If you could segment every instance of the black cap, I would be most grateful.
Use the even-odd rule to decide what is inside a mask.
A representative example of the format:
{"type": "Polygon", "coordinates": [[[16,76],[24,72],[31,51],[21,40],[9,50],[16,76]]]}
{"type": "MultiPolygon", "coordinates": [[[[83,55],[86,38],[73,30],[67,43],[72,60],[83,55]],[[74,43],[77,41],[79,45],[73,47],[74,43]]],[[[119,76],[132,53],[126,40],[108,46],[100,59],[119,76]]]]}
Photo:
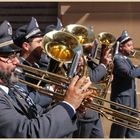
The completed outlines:
{"type": "Polygon", "coordinates": [[[39,36],[43,36],[43,34],[40,29],[37,21],[34,17],[32,17],[30,22],[28,23],[30,24],[26,24],[18,28],[15,33],[15,34],[14,38],[13,36],[15,44],[19,45],[21,48],[22,43],[30,38],[38,37],[39,36]]]}
{"type": "Polygon", "coordinates": [[[120,44],[122,44],[128,41],[128,40],[132,40],[130,36],[129,36],[127,31],[125,30],[124,30],[121,35],[117,40],[117,42],[118,40],[120,44]]]}
{"type": "Polygon", "coordinates": [[[7,21],[5,20],[0,26],[0,53],[6,53],[7,54],[8,53],[17,52],[21,50],[21,48],[20,48],[14,44],[12,37],[12,28],[11,24],[7,21]]]}
{"type": "Polygon", "coordinates": [[[62,29],[63,25],[60,19],[58,17],[57,20],[57,24],[56,25],[52,24],[47,26],[45,29],[45,33],[47,33],[54,30],[58,30],[57,31],[62,29]]]}

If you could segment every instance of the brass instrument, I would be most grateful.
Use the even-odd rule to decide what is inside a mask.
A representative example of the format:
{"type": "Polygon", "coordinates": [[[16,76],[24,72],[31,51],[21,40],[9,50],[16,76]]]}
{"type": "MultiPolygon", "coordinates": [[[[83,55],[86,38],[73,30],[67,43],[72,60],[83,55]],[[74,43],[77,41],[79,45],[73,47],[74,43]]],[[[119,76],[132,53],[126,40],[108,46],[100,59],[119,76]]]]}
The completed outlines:
{"type": "MultiPolygon", "coordinates": [[[[98,34],[97,39],[99,42],[95,51],[95,55],[93,60],[96,59],[100,60],[98,61],[100,62],[104,53],[105,52],[110,49],[112,51],[110,52],[112,55],[112,60],[114,55],[115,50],[113,49],[117,49],[114,46],[115,42],[116,44],[116,39],[113,34],[106,32],[102,32],[98,34]]],[[[111,61],[107,66],[107,73],[98,83],[97,81],[96,88],[97,86],[100,94],[100,97],[106,98],[107,93],[111,83],[112,79],[113,66],[113,62],[111,61]]]]}
{"type": "MultiPolygon", "coordinates": [[[[41,82],[45,82],[50,84],[59,86],[62,88],[67,89],[70,80],[67,78],[63,76],[46,71],[41,70],[36,68],[21,64],[19,64],[18,67],[22,69],[23,69],[25,76],[33,78],[39,80],[38,84],[37,85],[26,81],[21,79],[18,79],[18,81],[39,91],[40,93],[45,94],[49,96],[58,101],[64,100],[65,94],[64,92],[62,93],[55,91],[50,90],[45,88],[40,85],[41,82]]],[[[84,106],[98,112],[104,117],[108,120],[109,120],[119,125],[132,129],[139,131],[140,131],[140,120],[138,117],[134,117],[116,110],[110,108],[95,102],[90,103],[85,99],[82,104],[84,104],[84,106]],[[127,121],[128,123],[128,124],[126,123],[127,121]]],[[[137,110],[111,101],[109,101],[100,97],[98,97],[94,95],[92,95],[93,98],[102,102],[105,102],[111,105],[115,106],[119,108],[122,108],[131,112],[134,112],[138,114],[139,116],[140,112],[140,111],[137,110]]]]}
{"type": "MultiPolygon", "coordinates": [[[[39,91],[39,93],[45,94],[53,98],[54,100],[59,101],[63,100],[65,96],[65,92],[69,84],[70,79],[66,76],[64,76],[47,71],[45,71],[25,65],[19,64],[18,67],[22,68],[26,77],[29,77],[33,79],[33,78],[39,81],[38,84],[34,84],[21,79],[17,80],[22,83],[39,91]],[[63,90],[60,90],[54,89],[54,91],[45,88],[41,86],[42,82],[50,85],[54,85],[58,87],[63,90]],[[63,91],[63,92],[60,91],[64,90],[63,91]]],[[[82,48],[78,41],[77,43],[77,38],[74,36],[66,32],[66,33],[59,31],[52,32],[48,35],[45,35],[43,39],[43,43],[42,47],[44,48],[45,53],[46,53],[52,58],[57,61],[59,61],[63,63],[69,63],[73,57],[74,52],[82,48]],[[64,58],[62,54],[61,56],[61,51],[66,50],[68,49],[68,55],[67,52],[64,58]]],[[[93,99],[98,100],[99,102],[96,102],[88,103],[86,99],[84,100],[82,104],[86,105],[84,106],[98,112],[107,119],[115,123],[125,127],[139,131],[140,131],[140,119],[137,117],[133,117],[129,115],[104,106],[103,104],[99,104],[99,103],[100,102],[105,102],[118,107],[128,109],[128,110],[136,113],[139,115],[140,112],[136,110],[126,106],[110,101],[105,100],[105,99],[98,96],[92,95],[93,99]],[[128,124],[125,122],[129,122],[128,124]]]]}
{"type": "Polygon", "coordinates": [[[128,57],[132,58],[135,58],[139,60],[140,58],[140,49],[136,48],[134,50],[133,48],[131,55],[128,57]]]}
{"type": "Polygon", "coordinates": [[[80,71],[77,73],[81,73],[77,75],[81,76],[86,75],[86,76],[88,75],[87,70],[87,61],[86,59],[88,58],[86,58],[89,53],[91,52],[91,48],[88,47],[88,44],[92,43],[94,41],[95,37],[93,30],[93,27],[92,26],[88,28],[85,26],[78,24],[70,24],[68,25],[64,28],[63,29],[64,32],[66,32],[70,33],[75,36],[81,45],[82,47],[82,52],[81,56],[83,57],[84,65],[83,67],[79,66],[82,68],[77,67],[79,68],[76,70],[80,71]]]}
{"type": "Polygon", "coordinates": [[[76,37],[69,33],[68,33],[61,31],[52,31],[44,35],[42,42],[42,47],[45,53],[51,58],[50,63],[48,67],[48,71],[55,72],[59,72],[64,75],[67,75],[66,72],[63,67],[64,65],[65,64],[70,63],[72,60],[76,51],[81,50],[81,46],[78,41],[76,37]]]}
{"type": "Polygon", "coordinates": [[[113,46],[116,42],[116,39],[113,34],[112,34],[108,32],[102,32],[98,34],[97,39],[99,43],[97,46],[96,51],[95,49],[95,54],[94,58],[98,59],[99,60],[100,60],[102,55],[103,51],[105,51],[109,49],[113,50],[112,51],[113,54],[115,47],[114,49],[113,46]]]}
{"type": "Polygon", "coordinates": [[[77,38],[81,45],[82,44],[87,44],[92,42],[95,38],[95,36],[93,31],[93,27],[92,26],[88,28],[85,26],[78,24],[70,24],[66,26],[63,30],[64,32],[68,32],[72,34],[77,38]]]}
{"type": "MultiPolygon", "coordinates": [[[[106,32],[102,32],[98,34],[97,39],[95,40],[95,36],[92,27],[88,28],[82,25],[76,24],[69,24],[71,25],[67,25],[63,30],[63,31],[68,32],[72,34],[77,37],[77,38],[82,46],[83,51],[84,67],[81,75],[84,74],[84,75],[88,75],[87,61],[88,61],[87,59],[91,59],[95,64],[98,65],[100,62],[104,53],[105,52],[109,49],[111,49],[112,56],[114,51],[113,45],[116,43],[116,38],[110,33],[106,32]],[[91,50],[94,55],[92,55],[92,59],[91,57],[89,58],[89,54],[91,53],[91,50]],[[95,41],[98,41],[99,42],[97,46],[95,43],[95,41]],[[98,64],[97,62],[98,60],[98,64]]],[[[100,96],[98,97],[106,98],[106,97],[112,78],[113,63],[111,61],[110,63],[107,67],[107,73],[102,80],[101,80],[95,84],[91,87],[97,91],[96,95],[100,96]]],[[[100,102],[100,104],[103,104],[103,102],[100,102]]],[[[99,100],[96,101],[99,102],[99,100]]]]}

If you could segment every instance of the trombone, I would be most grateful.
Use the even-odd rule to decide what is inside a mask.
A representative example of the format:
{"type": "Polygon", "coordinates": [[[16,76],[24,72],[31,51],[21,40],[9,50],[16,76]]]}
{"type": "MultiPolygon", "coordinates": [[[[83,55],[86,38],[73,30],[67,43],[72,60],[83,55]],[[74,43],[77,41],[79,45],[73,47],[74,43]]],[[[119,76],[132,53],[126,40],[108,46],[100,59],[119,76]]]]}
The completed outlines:
{"type": "MultiPolygon", "coordinates": [[[[67,88],[69,84],[70,79],[66,77],[46,71],[41,70],[33,67],[21,64],[18,64],[18,67],[22,69],[24,71],[14,71],[17,73],[21,73],[23,72],[27,77],[34,78],[34,79],[39,81],[38,84],[34,84],[27,81],[21,79],[17,79],[18,81],[39,91],[40,93],[45,94],[53,98],[54,100],[59,101],[63,100],[65,96],[65,92],[62,92],[62,93],[58,90],[54,91],[45,88],[40,85],[42,83],[40,82],[45,82],[46,84],[55,85],[61,88],[66,91],[67,88]]],[[[135,130],[140,131],[140,119],[137,117],[132,116],[113,109],[105,106],[93,101],[92,103],[89,103],[85,98],[82,104],[84,104],[84,106],[88,108],[98,112],[108,120],[119,125],[135,130]]],[[[118,107],[130,111],[128,112],[133,112],[139,115],[140,113],[140,111],[131,108],[108,100],[104,99],[93,94],[92,96],[94,100],[99,100],[102,102],[108,103],[110,105],[118,107]]]]}

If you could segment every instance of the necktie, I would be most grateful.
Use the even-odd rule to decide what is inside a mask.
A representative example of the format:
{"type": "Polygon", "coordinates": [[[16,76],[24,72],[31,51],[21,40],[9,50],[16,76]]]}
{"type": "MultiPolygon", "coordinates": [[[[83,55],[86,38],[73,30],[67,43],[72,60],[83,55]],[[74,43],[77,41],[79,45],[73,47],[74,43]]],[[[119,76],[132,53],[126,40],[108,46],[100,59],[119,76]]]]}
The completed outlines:
{"type": "Polygon", "coordinates": [[[18,103],[17,102],[14,92],[13,94],[13,89],[12,91],[10,87],[9,90],[8,94],[14,101],[14,102],[18,103]]]}
{"type": "Polygon", "coordinates": [[[22,105],[22,109],[23,107],[25,111],[26,109],[26,111],[29,115],[30,116],[37,116],[38,112],[37,114],[37,109],[35,104],[28,94],[23,91],[23,90],[19,88],[17,89],[16,87],[12,87],[11,90],[13,92],[13,96],[16,96],[13,98],[16,98],[16,102],[21,104],[22,105]]]}

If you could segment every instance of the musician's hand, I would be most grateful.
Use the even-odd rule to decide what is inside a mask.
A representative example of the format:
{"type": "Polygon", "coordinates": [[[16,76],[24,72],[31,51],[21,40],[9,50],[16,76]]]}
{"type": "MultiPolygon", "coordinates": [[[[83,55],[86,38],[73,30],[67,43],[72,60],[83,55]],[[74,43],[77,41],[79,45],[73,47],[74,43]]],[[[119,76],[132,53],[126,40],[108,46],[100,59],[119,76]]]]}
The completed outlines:
{"type": "Polygon", "coordinates": [[[66,93],[66,97],[63,99],[69,103],[76,109],[80,106],[83,100],[84,99],[88,96],[92,94],[92,91],[88,90],[87,90],[90,85],[91,85],[91,80],[90,82],[89,76],[87,79],[84,75],[83,77],[79,79],[79,76],[76,75],[71,81],[67,91],[66,93]]]}
{"type": "Polygon", "coordinates": [[[101,63],[102,63],[107,66],[112,60],[112,58],[111,49],[107,49],[109,50],[103,52],[103,54],[101,58],[101,63]]]}
{"type": "Polygon", "coordinates": [[[83,113],[83,115],[87,112],[85,111],[89,108],[86,107],[86,103],[92,104],[91,103],[93,102],[93,98],[92,97],[88,97],[85,99],[85,103],[84,101],[77,110],[77,113],[80,113],[82,115],[83,113]]]}

